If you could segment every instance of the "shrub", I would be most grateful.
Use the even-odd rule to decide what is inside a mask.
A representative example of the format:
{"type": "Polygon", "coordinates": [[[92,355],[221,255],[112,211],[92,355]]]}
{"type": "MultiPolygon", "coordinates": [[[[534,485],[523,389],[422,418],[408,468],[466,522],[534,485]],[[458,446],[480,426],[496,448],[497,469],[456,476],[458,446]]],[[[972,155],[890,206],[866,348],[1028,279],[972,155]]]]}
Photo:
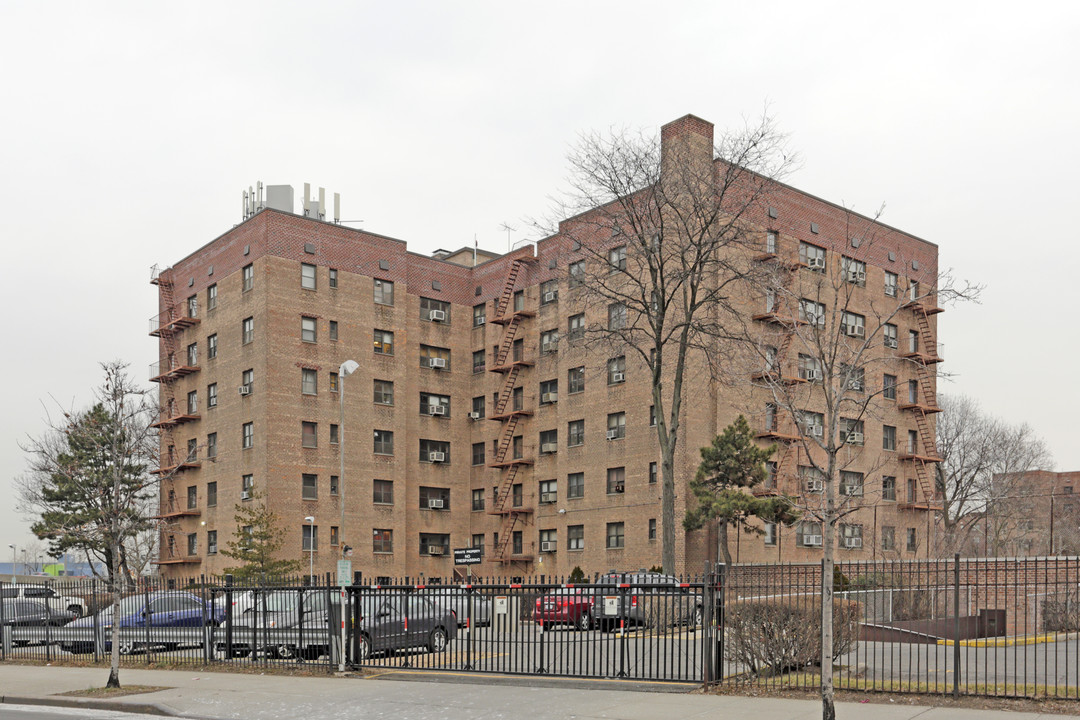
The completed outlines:
{"type": "MultiPolygon", "coordinates": [[[[776,674],[820,663],[821,652],[821,603],[819,598],[799,598],[790,597],[738,601],[727,609],[725,624],[725,659],[744,665],[753,674],[776,674]]],[[[833,600],[834,634],[832,652],[833,659],[851,650],[857,639],[860,610],[858,603],[845,600],[833,600]]]]}
{"type": "Polygon", "coordinates": [[[583,584],[588,582],[588,580],[580,566],[575,566],[568,577],[566,582],[574,584],[583,584]]]}

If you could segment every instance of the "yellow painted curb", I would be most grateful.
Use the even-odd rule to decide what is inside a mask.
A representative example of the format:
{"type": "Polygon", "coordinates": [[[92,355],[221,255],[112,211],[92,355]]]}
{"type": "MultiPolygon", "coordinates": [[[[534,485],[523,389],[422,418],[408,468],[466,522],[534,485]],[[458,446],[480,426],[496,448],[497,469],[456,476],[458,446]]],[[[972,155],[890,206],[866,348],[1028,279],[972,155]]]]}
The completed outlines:
{"type": "MultiPolygon", "coordinates": [[[[1055,642],[1059,639],[1057,633],[1042,634],[1019,636],[960,640],[959,645],[963,647],[1001,647],[1021,645],[1031,645],[1055,642]]],[[[956,641],[945,639],[939,639],[936,644],[950,646],[954,645],[956,641]]]]}

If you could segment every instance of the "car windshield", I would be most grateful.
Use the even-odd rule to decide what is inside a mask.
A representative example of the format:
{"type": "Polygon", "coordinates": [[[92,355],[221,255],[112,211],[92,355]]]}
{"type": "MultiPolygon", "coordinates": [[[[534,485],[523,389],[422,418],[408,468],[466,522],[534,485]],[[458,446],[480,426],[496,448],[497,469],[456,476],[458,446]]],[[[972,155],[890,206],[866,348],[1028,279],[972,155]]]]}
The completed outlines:
{"type": "MultiPolygon", "coordinates": [[[[143,609],[145,601],[143,596],[134,595],[121,599],[119,606],[119,612],[122,617],[135,614],[143,609]]],[[[115,605],[102,610],[98,617],[103,619],[107,619],[112,617],[116,606],[115,605]]]]}
{"type": "Polygon", "coordinates": [[[270,593],[265,595],[260,595],[254,605],[244,612],[281,612],[294,611],[298,604],[298,593],[292,592],[279,591],[270,593]]]}

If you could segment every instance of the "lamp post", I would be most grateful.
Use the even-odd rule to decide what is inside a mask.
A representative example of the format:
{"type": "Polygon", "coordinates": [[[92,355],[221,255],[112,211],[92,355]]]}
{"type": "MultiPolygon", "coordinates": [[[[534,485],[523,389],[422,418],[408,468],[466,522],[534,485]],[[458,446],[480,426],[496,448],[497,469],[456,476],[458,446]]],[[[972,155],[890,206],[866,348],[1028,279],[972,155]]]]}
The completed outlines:
{"type": "MultiPolygon", "coordinates": [[[[347,558],[350,550],[345,541],[345,445],[344,441],[345,430],[344,382],[346,377],[356,371],[360,365],[355,361],[347,360],[340,365],[338,384],[340,413],[339,424],[339,479],[338,486],[340,510],[340,523],[338,533],[338,539],[342,559],[347,558]]],[[[340,638],[339,671],[344,673],[346,649],[345,612],[346,607],[344,587],[339,589],[340,601],[340,638]]]]}
{"type": "Polygon", "coordinates": [[[314,584],[313,561],[315,546],[314,524],[315,520],[315,516],[306,516],[304,520],[310,524],[309,541],[309,581],[312,586],[314,584]]]}
{"type": "Polygon", "coordinates": [[[15,585],[16,552],[16,546],[10,543],[8,547],[12,550],[12,561],[11,565],[12,581],[12,585],[15,585]]]}

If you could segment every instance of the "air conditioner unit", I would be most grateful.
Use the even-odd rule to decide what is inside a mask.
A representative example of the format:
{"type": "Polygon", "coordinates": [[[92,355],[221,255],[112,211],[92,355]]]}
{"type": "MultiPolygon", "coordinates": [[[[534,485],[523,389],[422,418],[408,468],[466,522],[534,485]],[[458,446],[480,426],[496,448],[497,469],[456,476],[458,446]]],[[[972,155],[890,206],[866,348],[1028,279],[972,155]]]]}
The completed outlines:
{"type": "Polygon", "coordinates": [[[612,375],[612,383],[620,383],[624,381],[624,373],[620,372],[613,372],[612,375]]]}
{"type": "Polygon", "coordinates": [[[434,309],[429,311],[429,319],[434,322],[440,322],[445,321],[446,317],[445,311],[441,310],[434,309]]]}
{"type": "Polygon", "coordinates": [[[434,556],[440,556],[444,555],[444,548],[441,546],[428,546],[428,554],[434,556]]]}
{"type": "Polygon", "coordinates": [[[823,492],[823,481],[819,479],[812,479],[805,482],[806,490],[808,492],[823,492]]]}
{"type": "Polygon", "coordinates": [[[557,351],[557,343],[553,342],[542,343],[541,350],[542,354],[548,354],[553,353],[557,351]]]}
{"type": "Polygon", "coordinates": [[[556,453],[558,448],[557,443],[543,443],[541,446],[541,452],[546,453],[556,453]]]}
{"type": "Polygon", "coordinates": [[[862,548],[862,537],[848,537],[844,539],[845,547],[850,548],[862,548]]]}
{"type": "Polygon", "coordinates": [[[619,438],[619,430],[615,429],[609,429],[606,436],[608,440],[613,440],[619,438]]]}
{"type": "Polygon", "coordinates": [[[864,337],[865,333],[865,329],[864,326],[855,324],[850,324],[845,326],[845,334],[852,337],[864,337]]]}
{"type": "Polygon", "coordinates": [[[822,546],[822,535],[804,535],[803,537],[804,545],[809,546],[822,546]]]}
{"type": "Polygon", "coordinates": [[[446,406],[439,404],[431,404],[428,409],[430,415],[437,416],[435,415],[441,416],[446,414],[446,406]]]}
{"type": "Polygon", "coordinates": [[[251,492],[248,490],[242,490],[241,495],[241,499],[244,500],[249,500],[251,497],[251,492]]]}
{"type": "Polygon", "coordinates": [[[821,379],[821,375],[819,370],[811,368],[812,369],[805,369],[804,371],[805,379],[809,381],[817,381],[821,379]]]}
{"type": "Polygon", "coordinates": [[[557,291],[551,291],[544,293],[543,299],[545,303],[549,303],[555,301],[557,298],[557,291]]]}
{"type": "Polygon", "coordinates": [[[434,369],[446,367],[446,359],[438,357],[429,358],[429,367],[434,369]]]}
{"type": "Polygon", "coordinates": [[[445,462],[445,452],[430,452],[428,455],[429,462],[436,463],[445,462]]]}
{"type": "Polygon", "coordinates": [[[541,403],[553,403],[557,402],[558,396],[557,392],[547,392],[541,394],[541,403]]]}
{"type": "Polygon", "coordinates": [[[885,295],[891,297],[896,297],[897,293],[897,289],[896,286],[885,286],[885,295]]]}
{"type": "Polygon", "coordinates": [[[823,269],[825,266],[825,260],[820,257],[812,257],[807,259],[807,263],[808,267],[812,269],[823,269]]]}
{"type": "Polygon", "coordinates": [[[557,492],[545,492],[540,495],[540,502],[545,504],[549,504],[557,502],[557,492]]]}
{"type": "Polygon", "coordinates": [[[486,317],[479,317],[474,319],[474,326],[476,327],[481,326],[486,324],[486,317]]]}
{"type": "Polygon", "coordinates": [[[614,487],[614,492],[617,493],[624,493],[625,489],[625,487],[623,483],[617,483],[614,487]]]}
{"type": "Polygon", "coordinates": [[[238,391],[241,396],[248,396],[251,392],[251,388],[250,384],[247,384],[239,386],[238,391]]]}
{"type": "Polygon", "coordinates": [[[472,420],[477,420],[481,419],[481,414],[478,412],[473,411],[469,413],[469,418],[472,420]]]}
{"type": "Polygon", "coordinates": [[[556,542],[550,541],[541,541],[541,551],[546,553],[555,552],[556,548],[556,542]]]}
{"type": "Polygon", "coordinates": [[[861,495],[861,487],[856,485],[847,485],[842,487],[843,494],[849,496],[857,496],[861,495]]]}
{"type": "Polygon", "coordinates": [[[852,269],[848,271],[848,281],[856,283],[865,283],[866,275],[864,271],[861,271],[852,269]]]}
{"type": "Polygon", "coordinates": [[[852,390],[859,391],[863,391],[863,381],[859,379],[854,378],[849,380],[848,384],[848,388],[852,390]]]}
{"type": "Polygon", "coordinates": [[[429,502],[428,505],[429,509],[438,509],[440,510],[444,508],[444,500],[440,498],[429,498],[429,502]]]}
{"type": "Polygon", "coordinates": [[[885,347],[894,349],[898,348],[898,340],[895,338],[886,337],[884,340],[884,345],[885,347]]]}
{"type": "Polygon", "coordinates": [[[853,431],[847,433],[846,440],[847,444],[860,444],[860,445],[864,443],[864,434],[860,432],[853,431]]]}
{"type": "Polygon", "coordinates": [[[810,435],[817,437],[823,437],[823,427],[819,425],[811,425],[808,429],[810,435]]]}

